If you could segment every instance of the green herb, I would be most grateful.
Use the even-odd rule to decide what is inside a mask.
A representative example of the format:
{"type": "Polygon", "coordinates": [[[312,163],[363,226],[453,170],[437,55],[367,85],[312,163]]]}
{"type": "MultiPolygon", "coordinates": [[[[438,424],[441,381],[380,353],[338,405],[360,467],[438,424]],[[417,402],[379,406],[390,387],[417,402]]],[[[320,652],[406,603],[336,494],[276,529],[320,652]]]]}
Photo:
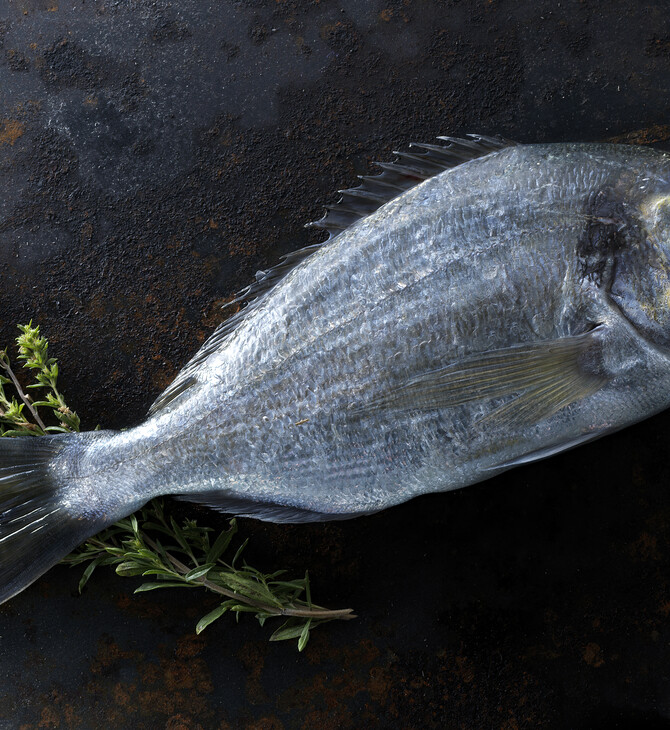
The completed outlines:
{"type": "Polygon", "coordinates": [[[0,351],[0,367],[7,375],[0,375],[0,436],[14,436],[29,433],[33,435],[43,435],[48,432],[67,432],[79,430],[80,420],[76,413],[70,410],[57,388],[58,368],[56,360],[48,357],[48,341],[39,335],[39,327],[32,327],[32,321],[27,325],[19,325],[20,335],[16,340],[19,352],[18,359],[23,361],[23,367],[32,371],[35,382],[27,386],[30,389],[41,389],[42,400],[35,401],[25,393],[11,367],[7,349],[0,351]],[[38,411],[40,407],[49,410],[52,420],[56,420],[58,425],[46,425],[38,411]],[[5,385],[12,385],[21,400],[20,404],[14,395],[9,399],[5,392],[5,385]]]}
{"type": "MultiPolygon", "coordinates": [[[[212,528],[198,526],[194,520],[185,520],[181,526],[166,512],[163,500],[155,499],[137,513],[104,530],[63,560],[70,565],[87,564],[79,584],[80,592],[97,567],[103,565],[116,565],[116,573],[122,576],[140,576],[148,578],[135,592],[178,587],[208,589],[224,599],[216,608],[200,619],[196,627],[197,634],[227,612],[233,612],[238,620],[241,613],[253,613],[262,626],[268,618],[281,617],[285,619],[270,637],[271,641],[297,639],[299,652],[305,648],[312,628],[335,619],[351,619],[355,617],[351,609],[331,610],[318,606],[311,601],[309,578],[306,571],[304,578],[284,580],[284,570],[266,574],[248,565],[241,557],[247,541],[234,548],[233,543],[238,528],[235,519],[231,520],[227,529],[216,536],[212,528]]],[[[38,436],[51,432],[79,432],[80,419],[68,406],[57,388],[58,366],[55,359],[48,357],[48,342],[31,323],[19,327],[21,335],[16,339],[23,368],[30,372],[34,380],[26,389],[41,389],[41,400],[35,401],[25,392],[11,367],[7,350],[0,351],[0,368],[6,375],[0,375],[0,436],[10,437],[28,433],[38,436]],[[11,386],[17,393],[8,398],[5,386],[11,386]]]]}

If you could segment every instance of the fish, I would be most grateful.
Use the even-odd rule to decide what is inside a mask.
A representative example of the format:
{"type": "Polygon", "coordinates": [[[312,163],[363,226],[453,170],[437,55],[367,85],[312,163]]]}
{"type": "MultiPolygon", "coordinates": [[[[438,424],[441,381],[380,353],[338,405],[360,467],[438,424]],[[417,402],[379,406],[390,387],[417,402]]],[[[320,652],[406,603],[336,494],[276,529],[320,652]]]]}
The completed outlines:
{"type": "Polygon", "coordinates": [[[471,135],[414,145],[343,195],[314,226],[328,232],[328,239],[287,256],[278,266],[263,272],[234,299],[240,310],[221,324],[151,408],[145,421],[132,428],[0,440],[0,602],[13,597],[86,539],[162,494],[206,505],[223,512],[278,522],[326,521],[372,514],[424,494],[458,489],[601,437],[670,406],[670,154],[651,148],[601,143],[518,144],[499,137],[471,135]]]}

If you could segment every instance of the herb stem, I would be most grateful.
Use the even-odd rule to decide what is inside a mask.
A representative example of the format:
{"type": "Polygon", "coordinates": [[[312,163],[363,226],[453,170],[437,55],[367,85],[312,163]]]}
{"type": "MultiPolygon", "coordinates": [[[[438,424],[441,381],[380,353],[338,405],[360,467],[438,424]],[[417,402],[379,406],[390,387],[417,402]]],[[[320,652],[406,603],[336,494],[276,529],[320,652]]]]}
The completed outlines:
{"type": "MultiPolygon", "coordinates": [[[[334,610],[319,608],[302,609],[293,607],[285,608],[278,608],[261,602],[249,597],[224,588],[210,581],[205,576],[193,581],[214,592],[232,599],[237,600],[272,615],[290,617],[318,618],[323,619],[341,619],[346,620],[356,618],[351,608],[334,610]]],[[[189,572],[189,568],[177,558],[165,551],[166,557],[179,572],[183,575],[189,572]]],[[[145,535],[143,540],[153,549],[157,551],[158,547],[152,539],[145,535]]]]}
{"type": "Polygon", "coordinates": [[[0,356],[0,365],[7,373],[16,389],[18,394],[29,410],[36,423],[45,434],[46,432],[46,426],[39,415],[37,411],[30,401],[28,397],[24,392],[10,365],[7,355],[3,352],[0,356]]]}

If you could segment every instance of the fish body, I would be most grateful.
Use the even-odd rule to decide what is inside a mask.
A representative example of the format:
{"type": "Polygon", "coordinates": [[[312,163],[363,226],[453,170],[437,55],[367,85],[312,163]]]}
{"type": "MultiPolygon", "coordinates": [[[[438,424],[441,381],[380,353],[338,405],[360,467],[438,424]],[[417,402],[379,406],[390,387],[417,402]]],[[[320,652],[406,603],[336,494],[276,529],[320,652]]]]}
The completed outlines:
{"type": "Polygon", "coordinates": [[[349,195],[382,204],[306,255],[230,324],[221,327],[154,406],[147,420],[135,428],[0,443],[0,545],[14,561],[0,559],[0,600],[12,596],[87,537],[159,495],[170,494],[234,513],[278,521],[329,520],[375,512],[421,494],[459,488],[623,427],[670,406],[670,155],[651,149],[601,144],[505,145],[483,137],[449,143],[468,160],[451,168],[431,145],[415,169],[400,166],[383,180],[407,188],[406,178],[426,178],[384,203],[380,183],[349,195]],[[32,495],[29,510],[17,493],[32,495]]]}

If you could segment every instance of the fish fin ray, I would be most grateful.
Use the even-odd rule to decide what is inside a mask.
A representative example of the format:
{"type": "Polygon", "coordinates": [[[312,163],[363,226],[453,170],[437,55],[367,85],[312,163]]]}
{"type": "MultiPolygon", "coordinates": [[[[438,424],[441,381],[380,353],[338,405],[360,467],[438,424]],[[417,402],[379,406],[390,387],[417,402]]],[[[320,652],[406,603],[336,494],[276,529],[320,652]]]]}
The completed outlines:
{"type": "Polygon", "coordinates": [[[489,420],[510,423],[533,423],[548,417],[571,403],[595,393],[608,380],[585,364],[596,356],[599,348],[599,327],[583,334],[544,342],[523,344],[485,352],[420,375],[372,402],[353,408],[354,412],[369,412],[391,408],[423,410],[455,407],[469,402],[515,396],[483,418],[479,422],[489,420]]]}
{"type": "Polygon", "coordinates": [[[177,376],[175,380],[152,404],[148,415],[153,415],[169,404],[195,382],[191,380],[211,355],[224,347],[228,337],[238,326],[263,300],[265,296],[292,270],[340,233],[359,220],[371,214],[387,202],[426,179],[458,165],[517,144],[504,138],[470,134],[466,138],[438,137],[447,144],[442,145],[410,143],[410,148],[420,152],[396,152],[397,162],[377,164],[383,169],[380,174],[361,177],[362,183],[358,187],[339,191],[342,197],[338,204],[327,206],[327,212],[321,219],[306,225],[326,230],[330,237],[322,242],[313,244],[285,255],[276,266],[256,273],[256,280],[237,293],[233,299],[225,304],[224,308],[236,306],[241,308],[219,326],[177,376]]]}
{"type": "Polygon", "coordinates": [[[28,586],[75,548],[95,531],[87,520],[75,520],[63,510],[57,488],[49,473],[49,462],[62,450],[64,437],[59,436],[0,438],[0,603],[9,599],[28,586]]]}
{"type": "Polygon", "coordinates": [[[249,517],[265,521],[279,523],[301,523],[327,521],[347,519],[370,513],[350,513],[344,514],[326,513],[268,502],[258,502],[240,497],[223,495],[218,491],[207,492],[179,495],[171,495],[180,500],[199,503],[221,512],[241,517],[249,517]]]}
{"type": "Polygon", "coordinates": [[[197,379],[190,373],[185,378],[180,375],[177,378],[154,402],[151,406],[147,415],[151,416],[170,405],[194,385],[197,383],[197,379]]]}
{"type": "Polygon", "coordinates": [[[357,187],[338,191],[342,196],[338,203],[326,207],[326,212],[322,218],[306,225],[326,230],[329,234],[329,240],[336,236],[356,221],[370,214],[397,196],[425,180],[448,169],[518,143],[503,138],[471,134],[463,138],[443,136],[439,138],[445,145],[410,143],[410,152],[394,152],[396,159],[393,163],[381,162],[376,163],[383,171],[378,175],[361,176],[362,183],[357,187]]]}
{"type": "Polygon", "coordinates": [[[525,392],[518,395],[489,414],[478,420],[478,424],[493,423],[500,425],[509,425],[518,424],[529,425],[548,418],[564,408],[595,393],[608,381],[604,378],[586,373],[576,374],[558,377],[555,382],[536,388],[531,387],[525,392]]]}

